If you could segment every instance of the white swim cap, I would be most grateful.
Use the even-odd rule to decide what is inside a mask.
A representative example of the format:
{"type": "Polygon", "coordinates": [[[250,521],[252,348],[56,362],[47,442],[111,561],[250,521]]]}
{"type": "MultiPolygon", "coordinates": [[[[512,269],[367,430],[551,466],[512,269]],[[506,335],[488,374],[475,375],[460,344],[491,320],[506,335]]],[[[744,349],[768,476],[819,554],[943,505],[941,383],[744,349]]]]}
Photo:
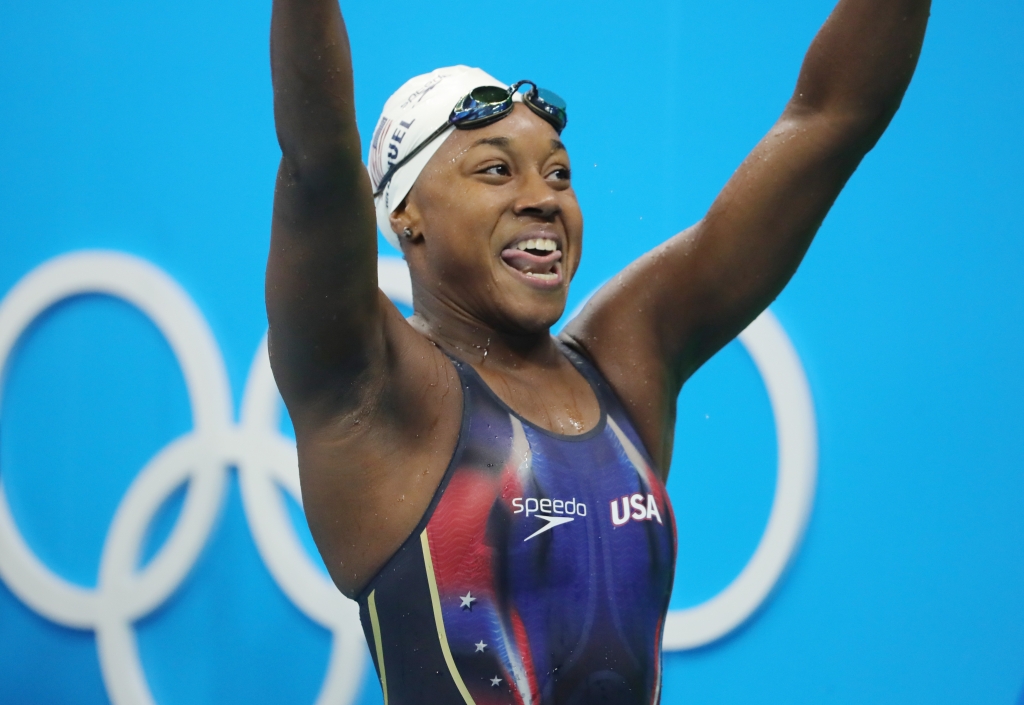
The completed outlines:
{"type": "MultiPolygon", "coordinates": [[[[401,86],[386,102],[372,138],[367,162],[374,193],[390,167],[418,146],[447,121],[456,103],[475,88],[482,86],[508,87],[480,69],[459,65],[440,69],[412,78],[401,86]]],[[[395,248],[400,249],[398,234],[391,229],[389,216],[402,203],[427,163],[455,128],[451,128],[427,146],[394,174],[382,193],[375,198],[377,224],[382,234],[395,248]]]]}

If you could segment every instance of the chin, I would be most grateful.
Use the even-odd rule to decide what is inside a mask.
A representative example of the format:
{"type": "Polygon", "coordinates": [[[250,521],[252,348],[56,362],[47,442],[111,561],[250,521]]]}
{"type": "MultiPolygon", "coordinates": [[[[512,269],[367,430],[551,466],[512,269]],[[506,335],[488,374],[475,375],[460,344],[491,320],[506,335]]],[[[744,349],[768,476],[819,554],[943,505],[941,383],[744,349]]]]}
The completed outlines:
{"type": "Polygon", "coordinates": [[[565,309],[565,300],[563,296],[558,305],[530,306],[515,306],[512,310],[508,310],[504,320],[513,326],[517,332],[529,334],[539,334],[548,332],[553,325],[560,319],[565,309]]]}

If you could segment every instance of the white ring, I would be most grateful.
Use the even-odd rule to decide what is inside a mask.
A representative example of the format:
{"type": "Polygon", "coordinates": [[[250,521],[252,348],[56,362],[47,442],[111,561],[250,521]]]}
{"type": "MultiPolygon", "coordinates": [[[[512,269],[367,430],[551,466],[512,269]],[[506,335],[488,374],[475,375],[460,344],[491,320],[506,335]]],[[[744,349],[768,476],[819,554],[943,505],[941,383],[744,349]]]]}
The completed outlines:
{"type": "Polygon", "coordinates": [[[356,605],[342,596],[306,555],[282,502],[281,488],[299,499],[295,446],[279,434],[280,403],[267,360],[265,343],[258,349],[245,391],[241,425],[233,424],[230,389],[220,352],[204,319],[187,294],[161,270],[138,258],[116,252],[80,252],[57,257],[25,276],[0,303],[0,401],[3,375],[18,340],[38,316],[63,299],[85,293],[107,294],[135,305],[159,327],[180,363],[190,398],[195,429],[169,444],[137,475],[116,510],[102,550],[97,585],[91,590],[70,584],[44,566],[27,545],[16,526],[0,481],[0,576],[16,596],[37,613],[64,626],[95,630],[102,675],[112,703],[116,705],[154,705],[138,652],[133,623],[163,604],[185,579],[207,541],[221,508],[229,465],[238,466],[245,513],[259,551],[276,582],[301,611],[333,633],[332,654],[316,705],[348,705],[357,696],[366,658],[356,605]],[[138,567],[143,540],[156,512],[176,489],[188,482],[184,505],[169,537],[141,571],[138,567]]]}
{"type": "MultiPolygon", "coordinates": [[[[102,293],[123,299],[135,305],[154,322],[164,335],[181,364],[191,404],[194,424],[204,436],[215,437],[224,434],[231,421],[230,399],[219,351],[203,318],[183,290],[160,270],[142,260],[117,253],[82,252],[61,256],[43,264],[20,281],[0,303],[0,403],[10,354],[23,333],[40,314],[63,299],[83,293],[102,293]]],[[[14,523],[0,477],[0,575],[22,601],[43,616],[70,627],[95,628],[101,613],[112,608],[109,604],[102,604],[98,596],[99,587],[91,591],[70,584],[45,567],[30,550],[14,523]]],[[[201,519],[189,508],[201,499],[196,492],[189,492],[182,518],[201,519]]],[[[147,568],[157,568],[165,548],[147,568]]]]}
{"type": "Polygon", "coordinates": [[[317,705],[352,702],[357,695],[364,674],[365,648],[357,604],[343,596],[328,577],[314,565],[308,556],[294,528],[280,492],[285,490],[301,505],[297,454],[294,444],[282,437],[279,430],[282,404],[269,362],[266,336],[259,345],[251,367],[242,404],[240,435],[238,445],[242,455],[238,464],[240,485],[246,517],[259,554],[274,579],[291,601],[312,620],[333,632],[333,648],[328,673],[317,700],[317,705]]]}
{"type": "Polygon", "coordinates": [[[765,531],[753,555],[738,576],[720,593],[702,604],[689,608],[670,611],[666,619],[663,647],[666,651],[693,649],[716,640],[735,630],[761,606],[774,588],[798,548],[810,514],[815,491],[817,464],[817,432],[812,396],[800,359],[781,325],[773,314],[766,310],[740,334],[739,339],[752,358],[765,383],[775,420],[778,451],[777,483],[772,507],[765,531]]]}

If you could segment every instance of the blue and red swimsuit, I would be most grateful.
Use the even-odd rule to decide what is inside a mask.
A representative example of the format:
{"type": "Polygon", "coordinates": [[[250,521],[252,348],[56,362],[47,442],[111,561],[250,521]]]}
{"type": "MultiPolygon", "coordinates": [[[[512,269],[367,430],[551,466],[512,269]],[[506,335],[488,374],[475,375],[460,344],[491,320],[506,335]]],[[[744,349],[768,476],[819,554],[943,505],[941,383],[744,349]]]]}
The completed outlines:
{"type": "Polygon", "coordinates": [[[659,702],[662,634],[674,574],[675,526],[667,492],[616,396],[594,367],[575,351],[562,349],[593,387],[601,407],[600,421],[590,432],[576,436],[561,436],[529,424],[500,400],[469,365],[455,360],[464,396],[462,427],[455,453],[432,502],[416,530],[358,597],[362,624],[387,705],[651,705],[659,702]]]}

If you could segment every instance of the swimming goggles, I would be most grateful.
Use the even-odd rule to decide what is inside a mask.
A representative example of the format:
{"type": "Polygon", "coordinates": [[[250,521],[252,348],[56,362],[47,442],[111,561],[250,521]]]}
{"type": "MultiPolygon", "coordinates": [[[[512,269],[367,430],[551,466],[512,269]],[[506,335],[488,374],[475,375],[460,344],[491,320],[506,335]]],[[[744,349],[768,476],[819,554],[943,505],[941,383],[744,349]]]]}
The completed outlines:
{"type": "Polygon", "coordinates": [[[491,86],[479,86],[458,101],[446,122],[407,155],[389,168],[373,195],[377,197],[381,195],[396,172],[451,126],[460,129],[475,129],[497,121],[510,113],[514,105],[513,98],[522,86],[528,84],[531,88],[523,95],[522,102],[535,113],[549,122],[560,135],[567,123],[566,102],[554,92],[539,88],[531,81],[521,80],[506,88],[491,86]]]}

